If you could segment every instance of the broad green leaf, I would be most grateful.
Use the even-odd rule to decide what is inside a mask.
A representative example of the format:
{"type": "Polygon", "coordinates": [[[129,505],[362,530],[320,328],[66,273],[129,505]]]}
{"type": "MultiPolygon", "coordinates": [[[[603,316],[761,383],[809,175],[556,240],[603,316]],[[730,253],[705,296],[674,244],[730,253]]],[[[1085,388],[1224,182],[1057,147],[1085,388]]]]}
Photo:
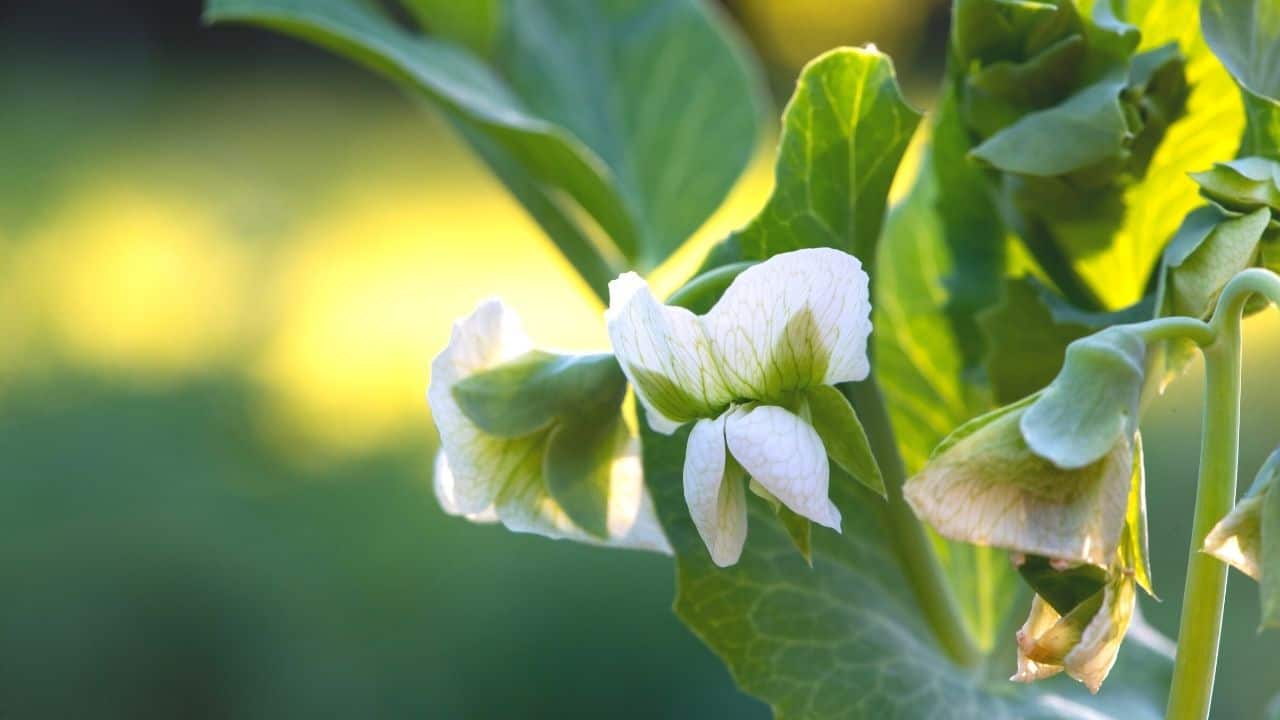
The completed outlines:
{"type": "Polygon", "coordinates": [[[818,57],[805,67],[783,115],[773,194],[757,218],[715,250],[708,264],[713,266],[740,259],[761,259],[786,251],[810,247],[832,247],[853,254],[869,267],[873,265],[890,182],[921,116],[903,100],[889,57],[870,48],[841,48],[818,57]]]}
{"type": "MultiPolygon", "coordinates": [[[[369,3],[358,0],[208,0],[205,19],[216,22],[251,22],[304,38],[352,58],[438,103],[506,182],[600,296],[614,272],[600,273],[599,267],[652,267],[677,248],[719,203],[749,159],[756,139],[760,106],[755,71],[714,10],[701,0],[523,1],[502,4],[492,66],[453,42],[405,30],[369,3]]],[[[417,6],[421,18],[441,17],[435,2],[417,6]]]]}
{"type": "Polygon", "coordinates": [[[471,421],[490,434],[502,437],[518,437],[538,430],[557,418],[616,414],[626,389],[626,380],[613,356],[608,354],[578,355],[560,355],[534,350],[512,361],[473,375],[459,382],[453,389],[453,394],[462,410],[471,421]]]}
{"type": "Polygon", "coordinates": [[[480,55],[487,56],[491,51],[501,22],[502,4],[501,0],[468,0],[462,3],[455,0],[400,0],[401,4],[417,19],[424,29],[436,36],[458,42],[480,55]]]}
{"type": "Polygon", "coordinates": [[[991,137],[972,150],[972,157],[995,169],[1010,173],[1044,177],[1063,175],[1101,163],[1122,153],[1130,132],[1124,111],[1119,101],[1126,84],[1124,77],[1113,78],[1087,87],[1057,106],[1025,115],[1015,123],[991,137]]]}
{"type": "Polygon", "coordinates": [[[1240,155],[1260,155],[1280,160],[1280,5],[1272,0],[1205,0],[1201,9],[1201,21],[1205,38],[1239,85],[1247,122],[1240,150],[1240,155]]]}
{"type": "Polygon", "coordinates": [[[810,420],[822,441],[831,460],[860,483],[883,497],[887,497],[881,471],[873,454],[864,429],[848,399],[835,387],[827,385],[816,385],[804,390],[804,397],[810,420]]]}

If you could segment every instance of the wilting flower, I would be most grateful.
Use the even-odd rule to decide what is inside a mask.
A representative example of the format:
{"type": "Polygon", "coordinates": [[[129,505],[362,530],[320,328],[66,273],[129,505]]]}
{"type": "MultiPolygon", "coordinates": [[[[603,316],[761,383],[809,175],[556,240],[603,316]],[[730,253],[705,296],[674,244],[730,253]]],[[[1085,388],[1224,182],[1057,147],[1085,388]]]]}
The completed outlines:
{"type": "Polygon", "coordinates": [[[1064,607],[1061,612],[1039,594],[1034,597],[1029,617],[1017,633],[1018,657],[1018,671],[1011,679],[1018,682],[1031,682],[1049,677],[1065,670],[1069,676],[1085,684],[1091,692],[1096,693],[1114,665],[1122,641],[1132,620],[1136,599],[1134,579],[1123,572],[1116,572],[1100,589],[1071,607],[1064,607]]]}
{"type": "Polygon", "coordinates": [[[517,316],[497,299],[482,302],[473,313],[455,322],[449,345],[433,361],[428,400],[441,437],[442,448],[436,464],[435,491],[444,511],[478,522],[502,522],[509,530],[593,543],[671,553],[644,484],[635,437],[618,442],[609,472],[606,515],[607,537],[598,537],[577,526],[553,496],[548,486],[544,462],[550,437],[556,428],[553,422],[517,436],[500,436],[486,431],[464,412],[454,393],[461,381],[525,356],[533,347],[517,316]]]}
{"type": "Polygon", "coordinates": [[[649,425],[665,435],[692,421],[684,468],[684,491],[694,523],[718,566],[736,563],[745,543],[747,515],[743,476],[748,474],[759,488],[797,514],[838,531],[841,514],[828,497],[829,473],[828,455],[835,436],[821,434],[830,423],[812,423],[815,408],[846,413],[861,434],[851,407],[830,385],[864,379],[869,373],[867,342],[871,329],[867,275],[856,257],[831,249],[807,249],[778,255],[741,273],[707,314],[698,316],[685,309],[659,304],[641,277],[628,272],[610,284],[610,305],[606,317],[615,354],[645,409],[649,425]]]}
{"type": "Polygon", "coordinates": [[[963,424],[941,443],[925,468],[904,485],[904,494],[916,513],[946,538],[1010,550],[1022,576],[1036,593],[1029,618],[1018,634],[1019,664],[1014,680],[1029,682],[1063,671],[1096,691],[1109,672],[1133,614],[1138,585],[1151,592],[1146,533],[1143,457],[1137,418],[1144,377],[1146,342],[1135,327],[1114,326],[1070,345],[1062,371],[1044,391],[963,424]]]}

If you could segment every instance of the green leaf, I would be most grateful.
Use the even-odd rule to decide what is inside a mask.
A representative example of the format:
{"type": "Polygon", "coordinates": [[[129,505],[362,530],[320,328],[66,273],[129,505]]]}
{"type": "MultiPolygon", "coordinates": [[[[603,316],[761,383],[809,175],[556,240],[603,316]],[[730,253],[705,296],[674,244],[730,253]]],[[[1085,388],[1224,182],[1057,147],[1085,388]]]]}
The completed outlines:
{"type": "Polygon", "coordinates": [[[453,394],[464,414],[485,432],[501,437],[519,437],[543,428],[557,418],[598,415],[602,407],[606,414],[616,414],[626,389],[626,380],[615,358],[609,354],[577,355],[560,355],[534,350],[506,363],[468,377],[453,387],[453,394]]]}
{"type": "Polygon", "coordinates": [[[1063,175],[1092,166],[1121,154],[1130,135],[1126,117],[1119,101],[1120,94],[1126,87],[1125,77],[1117,76],[1088,87],[1052,108],[1028,114],[1007,128],[989,138],[972,150],[972,157],[986,165],[1005,172],[1044,177],[1063,175]]]}
{"type": "Polygon", "coordinates": [[[1167,285],[1164,290],[1164,309],[1167,314],[1204,318],[1210,314],[1223,288],[1238,273],[1256,263],[1263,234],[1271,219],[1270,211],[1265,207],[1238,218],[1226,217],[1214,208],[1203,208],[1192,213],[1171,242],[1165,256],[1167,285]]]}
{"type": "Polygon", "coordinates": [[[1247,123],[1240,150],[1240,155],[1260,155],[1280,160],[1280,5],[1270,0],[1205,0],[1201,9],[1201,21],[1205,39],[1238,83],[1242,97],[1247,123]]]}
{"type": "Polygon", "coordinates": [[[1073,342],[1068,348],[1061,371],[1021,418],[1022,435],[1035,453],[1064,469],[1080,468],[1093,464],[1108,454],[1117,443],[1127,442],[1137,428],[1140,401],[1145,379],[1147,345],[1141,335],[1123,326],[1113,326],[1073,342]]]}
{"type": "Polygon", "coordinates": [[[873,265],[890,182],[921,116],[903,100],[890,59],[874,49],[841,48],[818,57],[804,68],[783,116],[773,194],[760,214],[745,228],[732,236],[709,258],[708,267],[740,259],[762,259],[794,249],[828,246],[854,254],[867,266],[873,265]]]}
{"type": "Polygon", "coordinates": [[[1250,212],[1259,208],[1268,208],[1280,216],[1280,162],[1258,157],[1247,157],[1227,162],[1214,163],[1212,170],[1190,174],[1199,186],[1202,194],[1229,212],[1250,212]]]}
{"type": "Polygon", "coordinates": [[[453,0],[400,0],[401,4],[418,20],[422,27],[434,35],[460,43],[479,55],[488,56],[492,50],[498,30],[502,8],[500,0],[468,0],[464,3],[453,0]]]}
{"type": "MultiPolygon", "coordinates": [[[[252,22],[315,42],[358,61],[436,102],[464,132],[600,296],[607,297],[606,283],[620,266],[652,267],[674,251],[714,210],[749,160],[757,136],[761,104],[754,67],[713,9],[700,0],[616,0],[612,2],[531,0],[504,3],[492,64],[439,37],[408,32],[372,5],[358,0],[208,0],[205,19],[214,22],[252,22]]],[[[422,18],[440,20],[442,11],[433,3],[416,6],[422,18]]]]}
{"type": "Polygon", "coordinates": [[[865,432],[853,407],[845,396],[832,385],[816,385],[804,390],[804,396],[810,421],[820,437],[831,460],[856,480],[882,497],[887,497],[883,477],[871,449],[865,432]]]}

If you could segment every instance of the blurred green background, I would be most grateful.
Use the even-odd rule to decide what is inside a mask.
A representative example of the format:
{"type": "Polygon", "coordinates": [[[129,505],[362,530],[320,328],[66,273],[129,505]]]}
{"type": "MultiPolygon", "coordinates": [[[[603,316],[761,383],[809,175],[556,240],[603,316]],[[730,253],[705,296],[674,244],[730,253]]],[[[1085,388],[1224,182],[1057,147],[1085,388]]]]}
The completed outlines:
{"type": "MultiPolygon", "coordinates": [[[[669,560],[520,536],[446,517],[435,505],[429,481],[435,440],[424,398],[429,360],[444,345],[451,320],[496,293],[521,311],[539,344],[573,348],[603,347],[601,312],[535,226],[434,116],[380,80],[319,51],[248,29],[201,28],[198,2],[120,3],[58,0],[0,10],[0,717],[768,717],[766,707],[740,694],[719,662],[669,613],[674,577],[669,560]]],[[[872,41],[894,54],[909,95],[926,107],[939,72],[948,12],[939,0],[741,0],[727,5],[766,60],[771,83],[782,97],[803,60],[833,45],[872,41]]],[[[1152,543],[1161,603],[1145,602],[1146,615],[1167,633],[1176,627],[1197,456],[1199,376],[1193,371],[1153,407],[1146,422],[1152,543]]],[[[1257,597],[1253,583],[1233,574],[1215,718],[1253,718],[1280,687],[1280,634],[1256,635],[1257,597]]],[[[1264,381],[1280,355],[1280,323],[1272,314],[1250,321],[1242,467],[1246,482],[1272,444],[1280,389],[1264,381]]],[[[670,287],[681,280],[708,245],[752,216],[770,190],[769,141],[724,207],[655,280],[670,287]]]]}

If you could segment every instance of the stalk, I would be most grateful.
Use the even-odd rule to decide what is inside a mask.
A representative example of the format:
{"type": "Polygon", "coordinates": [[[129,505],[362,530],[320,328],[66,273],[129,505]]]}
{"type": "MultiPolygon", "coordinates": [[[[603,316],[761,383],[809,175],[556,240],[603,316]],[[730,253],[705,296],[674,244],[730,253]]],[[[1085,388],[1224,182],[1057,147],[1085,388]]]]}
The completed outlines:
{"type": "Polygon", "coordinates": [[[893,541],[892,545],[918,604],[941,647],[956,664],[966,667],[976,666],[981,660],[983,655],[969,632],[955,595],[925,529],[906,502],[901,489],[905,480],[905,470],[879,387],[873,379],[847,385],[846,390],[866,431],[871,449],[882,471],[888,496],[885,515],[893,541]]]}
{"type": "Polygon", "coordinates": [[[1214,686],[1227,579],[1227,566],[1201,551],[1206,534],[1232,509],[1236,494],[1239,436],[1241,379],[1241,317],[1246,299],[1256,292],[1275,302],[1280,298],[1280,277],[1263,270],[1246,270],[1235,277],[1225,288],[1210,323],[1216,337],[1204,350],[1206,380],[1199,481],[1172,686],[1166,716],[1170,720],[1203,720],[1208,717],[1214,686]]]}

